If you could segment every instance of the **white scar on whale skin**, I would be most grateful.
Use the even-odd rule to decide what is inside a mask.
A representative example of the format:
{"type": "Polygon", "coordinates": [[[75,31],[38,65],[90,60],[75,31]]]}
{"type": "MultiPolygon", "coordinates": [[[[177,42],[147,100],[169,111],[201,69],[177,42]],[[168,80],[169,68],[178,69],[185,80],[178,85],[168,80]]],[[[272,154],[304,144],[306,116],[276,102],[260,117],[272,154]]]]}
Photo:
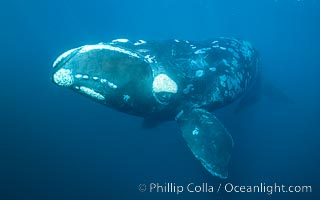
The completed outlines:
{"type": "Polygon", "coordinates": [[[81,91],[89,96],[98,100],[105,100],[105,97],[99,93],[90,88],[82,86],[80,87],[80,91],[81,91]]]}
{"type": "Polygon", "coordinates": [[[68,87],[72,85],[74,81],[73,77],[72,76],[72,71],[68,69],[60,68],[62,69],[60,69],[56,72],[55,72],[53,76],[53,80],[56,84],[64,87],[68,87]]]}
{"type": "Polygon", "coordinates": [[[176,93],[177,93],[178,87],[176,83],[169,77],[165,74],[158,74],[160,75],[156,76],[153,82],[153,91],[157,93],[161,92],[176,93]]]}
{"type": "Polygon", "coordinates": [[[80,53],[84,53],[88,52],[92,50],[100,50],[105,49],[113,51],[115,51],[129,55],[133,57],[140,58],[140,56],[138,56],[138,54],[132,52],[118,47],[110,46],[112,45],[103,44],[99,43],[101,44],[91,45],[87,45],[80,47],[82,49],[78,52],[80,53]]]}
{"type": "Polygon", "coordinates": [[[197,78],[198,77],[202,77],[204,75],[204,71],[202,70],[197,70],[195,74],[197,78]]]}

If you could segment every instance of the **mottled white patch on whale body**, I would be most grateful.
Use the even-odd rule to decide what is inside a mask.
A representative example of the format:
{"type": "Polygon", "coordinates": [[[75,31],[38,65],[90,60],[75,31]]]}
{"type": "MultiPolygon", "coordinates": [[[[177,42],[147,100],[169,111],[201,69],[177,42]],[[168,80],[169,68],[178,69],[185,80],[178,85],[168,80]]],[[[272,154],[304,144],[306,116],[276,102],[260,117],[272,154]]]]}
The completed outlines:
{"type": "Polygon", "coordinates": [[[111,88],[116,89],[118,86],[111,82],[108,82],[108,86],[111,88]]]}
{"type": "Polygon", "coordinates": [[[114,39],[116,40],[112,40],[112,42],[116,42],[125,43],[129,41],[128,39],[114,39]]]}
{"type": "Polygon", "coordinates": [[[100,100],[105,100],[105,97],[99,93],[90,88],[83,86],[82,86],[78,89],[80,89],[80,91],[89,96],[95,99],[100,100]]]}
{"type": "Polygon", "coordinates": [[[147,42],[143,40],[140,40],[134,43],[135,46],[139,45],[144,44],[147,42]]]}
{"type": "Polygon", "coordinates": [[[200,49],[194,52],[196,54],[202,54],[207,53],[205,52],[212,49],[210,48],[203,48],[201,49],[200,49]]]}
{"type": "Polygon", "coordinates": [[[101,44],[92,45],[88,45],[82,46],[80,51],[78,52],[81,53],[85,53],[89,51],[96,50],[100,50],[105,49],[113,51],[115,51],[129,55],[133,57],[140,58],[137,54],[132,52],[128,50],[117,47],[111,46],[112,45],[103,44],[99,43],[101,44]]]}
{"type": "Polygon", "coordinates": [[[53,68],[55,68],[60,61],[65,58],[71,54],[76,50],[79,48],[75,48],[70,50],[69,50],[60,55],[54,62],[53,64],[53,68]]]}
{"type": "Polygon", "coordinates": [[[202,70],[197,70],[195,74],[197,78],[198,77],[202,77],[204,75],[204,71],[202,70]]]}
{"type": "Polygon", "coordinates": [[[55,72],[53,76],[53,80],[56,84],[64,87],[68,87],[72,85],[74,80],[72,76],[72,71],[68,69],[60,68],[62,69],[60,69],[56,72],[55,72]]]}
{"type": "Polygon", "coordinates": [[[153,90],[155,93],[164,92],[173,93],[177,93],[178,87],[176,83],[169,77],[165,74],[160,74],[154,78],[153,85],[153,90]]]}
{"type": "Polygon", "coordinates": [[[252,46],[250,42],[246,41],[244,41],[242,45],[241,50],[242,53],[245,58],[246,59],[250,60],[253,53],[252,50],[252,46]]]}
{"type": "Polygon", "coordinates": [[[227,77],[226,75],[223,75],[219,77],[220,79],[220,83],[222,87],[226,87],[226,83],[227,77]]]}
{"type": "Polygon", "coordinates": [[[157,63],[156,59],[155,61],[155,56],[146,55],[145,57],[144,57],[146,62],[151,63],[157,63]]]}

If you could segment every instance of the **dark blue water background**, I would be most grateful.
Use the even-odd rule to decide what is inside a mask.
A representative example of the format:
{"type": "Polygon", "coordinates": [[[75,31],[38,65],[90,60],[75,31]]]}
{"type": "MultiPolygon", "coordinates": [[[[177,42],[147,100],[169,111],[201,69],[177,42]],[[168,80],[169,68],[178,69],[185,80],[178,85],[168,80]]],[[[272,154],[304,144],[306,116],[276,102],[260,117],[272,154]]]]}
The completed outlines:
{"type": "Polygon", "coordinates": [[[320,57],[320,2],[315,0],[296,1],[292,0],[159,0],[155,1],[139,0],[44,1],[30,0],[13,0],[0,2],[0,39],[1,43],[0,100],[0,199],[8,200],[63,199],[117,199],[315,199],[319,197],[320,183],[319,163],[320,119],[320,79],[319,61],[320,57]],[[183,140],[175,122],[170,122],[150,130],[141,129],[142,119],[116,112],[68,90],[60,88],[52,84],[50,77],[52,63],[59,54],[73,47],[121,38],[150,40],[179,39],[199,40],[215,38],[221,36],[234,36],[251,41],[261,54],[264,76],[294,100],[295,104],[284,104],[272,98],[263,98],[260,102],[237,115],[232,114],[232,108],[220,109],[217,114],[233,136],[235,145],[230,166],[230,178],[223,181],[211,176],[192,155],[183,140]],[[182,185],[192,182],[199,183],[206,182],[215,186],[229,182],[240,185],[271,184],[276,183],[290,185],[313,185],[313,194],[274,194],[270,196],[265,194],[213,193],[185,193],[178,195],[171,193],[140,193],[137,188],[138,184],[151,182],[172,182],[182,185]]]}

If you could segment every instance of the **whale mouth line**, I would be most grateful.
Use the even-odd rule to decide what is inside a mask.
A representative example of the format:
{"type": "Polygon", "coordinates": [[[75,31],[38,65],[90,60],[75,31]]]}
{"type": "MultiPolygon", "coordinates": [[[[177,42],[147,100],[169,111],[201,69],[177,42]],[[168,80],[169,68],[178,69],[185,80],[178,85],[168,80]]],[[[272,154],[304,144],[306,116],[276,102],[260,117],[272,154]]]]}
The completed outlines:
{"type": "Polygon", "coordinates": [[[57,67],[62,66],[66,63],[73,57],[78,53],[81,47],[77,47],[79,48],[74,48],[67,51],[62,54],[55,60],[53,64],[53,68],[59,68],[57,67]]]}
{"type": "Polygon", "coordinates": [[[108,44],[98,43],[99,44],[90,45],[86,45],[79,47],[71,49],[63,53],[55,60],[53,64],[53,68],[59,68],[57,67],[62,66],[65,64],[76,55],[79,54],[86,53],[93,50],[108,50],[112,51],[117,52],[128,55],[132,57],[138,58],[140,59],[141,57],[136,53],[123,48],[113,46],[108,44]]]}

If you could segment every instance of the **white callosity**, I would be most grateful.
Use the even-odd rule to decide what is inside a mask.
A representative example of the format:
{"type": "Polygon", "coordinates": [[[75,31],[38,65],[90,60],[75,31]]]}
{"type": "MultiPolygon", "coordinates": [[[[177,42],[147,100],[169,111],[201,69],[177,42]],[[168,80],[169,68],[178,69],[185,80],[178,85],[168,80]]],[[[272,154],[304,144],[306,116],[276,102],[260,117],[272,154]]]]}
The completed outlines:
{"type": "Polygon", "coordinates": [[[75,78],[82,78],[82,75],[81,74],[77,74],[76,73],[75,78]]]}
{"type": "Polygon", "coordinates": [[[83,75],[82,78],[85,79],[89,79],[89,76],[87,75],[83,75]]]}
{"type": "Polygon", "coordinates": [[[81,53],[85,53],[89,51],[96,50],[100,50],[105,49],[118,52],[129,55],[133,57],[139,58],[141,57],[137,55],[137,54],[125,49],[119,48],[121,47],[115,47],[110,45],[99,43],[101,44],[92,45],[88,45],[82,46],[80,51],[78,52],[81,53]]]}
{"type": "Polygon", "coordinates": [[[153,92],[157,93],[161,92],[176,93],[177,93],[178,87],[176,83],[169,77],[165,74],[159,74],[154,78],[153,85],[153,92]]]}
{"type": "Polygon", "coordinates": [[[156,59],[155,61],[155,56],[146,55],[145,57],[144,57],[146,62],[151,63],[157,63],[156,59]]]}
{"type": "Polygon", "coordinates": [[[81,86],[80,89],[80,91],[89,96],[95,99],[100,100],[105,100],[105,97],[101,94],[90,88],[83,86],[81,86]]]}
{"type": "MultiPolygon", "coordinates": [[[[107,79],[100,79],[100,78],[96,76],[92,76],[92,78],[91,76],[92,80],[97,81],[99,81],[99,79],[102,84],[107,83],[109,87],[113,89],[117,89],[118,87],[117,85],[111,82],[107,81],[107,79]]],[[[76,73],[75,78],[79,79],[82,78],[84,80],[88,80],[91,78],[87,75],[77,74],[76,73]]]]}
{"type": "Polygon", "coordinates": [[[111,82],[108,82],[108,86],[111,88],[116,89],[118,86],[111,82]]]}
{"type": "Polygon", "coordinates": [[[133,44],[136,46],[139,45],[144,44],[147,42],[143,40],[139,40],[133,44]]]}
{"type": "Polygon", "coordinates": [[[72,85],[74,80],[72,76],[72,71],[70,69],[66,69],[62,68],[60,69],[56,72],[55,72],[53,76],[53,80],[56,84],[64,87],[68,87],[72,85]]]}
{"type": "Polygon", "coordinates": [[[130,41],[127,39],[116,39],[111,41],[114,43],[115,42],[126,43],[130,41]]]}

